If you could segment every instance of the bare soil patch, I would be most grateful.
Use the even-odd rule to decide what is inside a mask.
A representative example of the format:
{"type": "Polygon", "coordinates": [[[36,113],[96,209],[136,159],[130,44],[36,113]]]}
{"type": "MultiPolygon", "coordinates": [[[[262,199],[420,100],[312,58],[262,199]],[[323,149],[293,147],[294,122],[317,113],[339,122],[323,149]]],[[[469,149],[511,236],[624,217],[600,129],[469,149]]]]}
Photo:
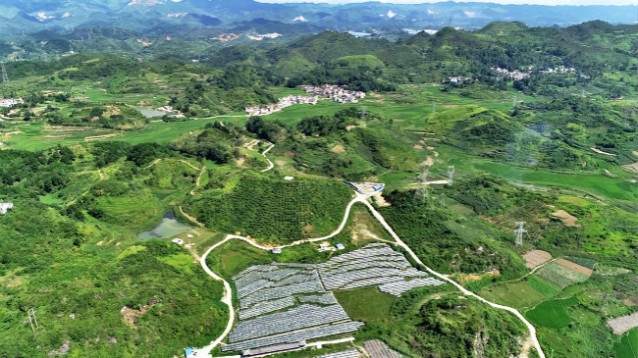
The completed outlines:
{"type": "Polygon", "coordinates": [[[492,271],[482,274],[461,274],[457,275],[457,281],[461,283],[462,284],[471,282],[478,281],[486,277],[500,276],[500,273],[497,269],[496,271],[492,271]]]}
{"type": "Polygon", "coordinates": [[[119,136],[121,134],[117,133],[113,133],[109,134],[96,136],[92,136],[86,137],[83,139],[87,142],[95,141],[99,140],[106,139],[119,136]]]}
{"type": "Polygon", "coordinates": [[[577,223],[577,218],[567,212],[563,210],[557,210],[557,211],[551,214],[551,218],[554,219],[560,220],[566,227],[580,227],[577,223]]]}
{"type": "Polygon", "coordinates": [[[432,156],[427,156],[426,160],[423,163],[423,165],[430,167],[434,165],[434,158],[433,160],[432,156]]]}
{"type": "Polygon", "coordinates": [[[597,148],[589,148],[596,153],[609,156],[618,156],[615,154],[609,153],[601,150],[597,148]]]}
{"type": "Polygon", "coordinates": [[[623,165],[622,168],[627,171],[633,173],[638,174],[638,162],[636,163],[625,165],[623,165]]]}
{"type": "Polygon", "coordinates": [[[382,194],[383,193],[377,193],[373,196],[376,204],[381,207],[389,207],[391,204],[385,200],[385,199],[382,194]]]}
{"type": "Polygon", "coordinates": [[[593,272],[592,270],[588,268],[564,259],[560,259],[556,261],[556,265],[557,264],[563,267],[579,273],[583,274],[587,276],[591,276],[593,272]]]}
{"type": "Polygon", "coordinates": [[[611,328],[616,335],[621,335],[630,330],[634,328],[638,327],[638,312],[631,315],[611,319],[607,321],[608,326],[611,328]]]}
{"type": "Polygon", "coordinates": [[[526,267],[529,269],[533,269],[548,262],[552,259],[552,255],[546,251],[538,250],[533,250],[524,254],[523,257],[526,262],[526,267]]]}
{"type": "Polygon", "coordinates": [[[152,309],[152,305],[144,305],[139,309],[135,309],[125,306],[120,310],[121,313],[125,322],[128,326],[133,328],[137,328],[135,323],[136,319],[140,317],[152,309]]]}
{"type": "Polygon", "coordinates": [[[345,147],[343,145],[339,144],[337,145],[335,145],[331,150],[331,152],[337,154],[341,154],[345,152],[345,147]]]}

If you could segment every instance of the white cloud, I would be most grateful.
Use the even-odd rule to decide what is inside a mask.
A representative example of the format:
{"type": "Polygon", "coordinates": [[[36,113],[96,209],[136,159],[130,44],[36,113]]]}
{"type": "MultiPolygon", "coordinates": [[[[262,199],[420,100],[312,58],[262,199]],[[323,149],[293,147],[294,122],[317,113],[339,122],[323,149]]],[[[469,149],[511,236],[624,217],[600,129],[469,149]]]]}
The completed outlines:
{"type": "MultiPolygon", "coordinates": [[[[638,0],[467,0],[465,1],[456,1],[459,2],[478,2],[504,4],[525,4],[548,5],[638,5],[638,0]]],[[[256,0],[265,3],[292,3],[307,2],[318,3],[343,4],[361,2],[367,2],[371,0],[256,0]]],[[[449,1],[447,0],[375,0],[379,2],[399,4],[420,4],[442,2],[449,1]]]]}

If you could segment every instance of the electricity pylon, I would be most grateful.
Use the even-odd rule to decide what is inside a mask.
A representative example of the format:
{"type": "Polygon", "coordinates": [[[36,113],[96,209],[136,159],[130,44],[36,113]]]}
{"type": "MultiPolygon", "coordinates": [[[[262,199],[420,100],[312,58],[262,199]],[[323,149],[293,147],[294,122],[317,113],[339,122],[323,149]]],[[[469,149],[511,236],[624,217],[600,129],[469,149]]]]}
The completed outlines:
{"type": "Polygon", "coordinates": [[[516,233],[516,237],[515,242],[516,246],[521,246],[523,243],[523,235],[527,234],[527,230],[523,229],[526,222],[520,221],[516,223],[518,228],[513,231],[516,233]]]}

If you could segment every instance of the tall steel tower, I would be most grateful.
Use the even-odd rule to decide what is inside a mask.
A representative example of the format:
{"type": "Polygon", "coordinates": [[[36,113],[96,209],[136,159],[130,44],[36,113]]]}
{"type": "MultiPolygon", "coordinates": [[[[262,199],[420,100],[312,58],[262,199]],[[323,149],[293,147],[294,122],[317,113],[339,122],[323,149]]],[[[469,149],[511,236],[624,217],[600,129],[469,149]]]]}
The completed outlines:
{"type": "Polygon", "coordinates": [[[520,221],[516,223],[518,228],[514,230],[514,231],[516,235],[516,239],[515,240],[516,246],[521,246],[523,242],[523,235],[527,234],[527,230],[523,229],[526,222],[520,221]]]}

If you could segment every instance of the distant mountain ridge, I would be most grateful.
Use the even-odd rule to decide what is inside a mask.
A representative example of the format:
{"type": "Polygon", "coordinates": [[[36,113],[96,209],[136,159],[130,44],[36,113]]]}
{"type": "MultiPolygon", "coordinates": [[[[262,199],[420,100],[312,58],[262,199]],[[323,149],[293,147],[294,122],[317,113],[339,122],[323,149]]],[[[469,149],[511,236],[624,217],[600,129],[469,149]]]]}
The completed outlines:
{"type": "Polygon", "coordinates": [[[417,31],[425,29],[436,29],[447,26],[469,29],[478,29],[493,21],[519,21],[531,26],[566,26],[592,20],[601,20],[615,24],[622,23],[629,24],[638,22],[638,6],[550,6],[528,5],[502,5],[486,3],[462,3],[448,2],[414,5],[403,5],[373,2],[342,5],[335,5],[304,3],[288,4],[270,4],[247,0],[34,0],[27,1],[0,0],[0,35],[35,32],[45,29],[71,30],[80,27],[103,27],[104,23],[124,29],[142,31],[152,28],[178,26],[193,28],[216,27],[231,29],[238,23],[246,23],[258,19],[270,21],[275,28],[275,22],[292,25],[306,25],[306,30],[317,28],[366,33],[377,33],[387,31],[417,31]]]}

